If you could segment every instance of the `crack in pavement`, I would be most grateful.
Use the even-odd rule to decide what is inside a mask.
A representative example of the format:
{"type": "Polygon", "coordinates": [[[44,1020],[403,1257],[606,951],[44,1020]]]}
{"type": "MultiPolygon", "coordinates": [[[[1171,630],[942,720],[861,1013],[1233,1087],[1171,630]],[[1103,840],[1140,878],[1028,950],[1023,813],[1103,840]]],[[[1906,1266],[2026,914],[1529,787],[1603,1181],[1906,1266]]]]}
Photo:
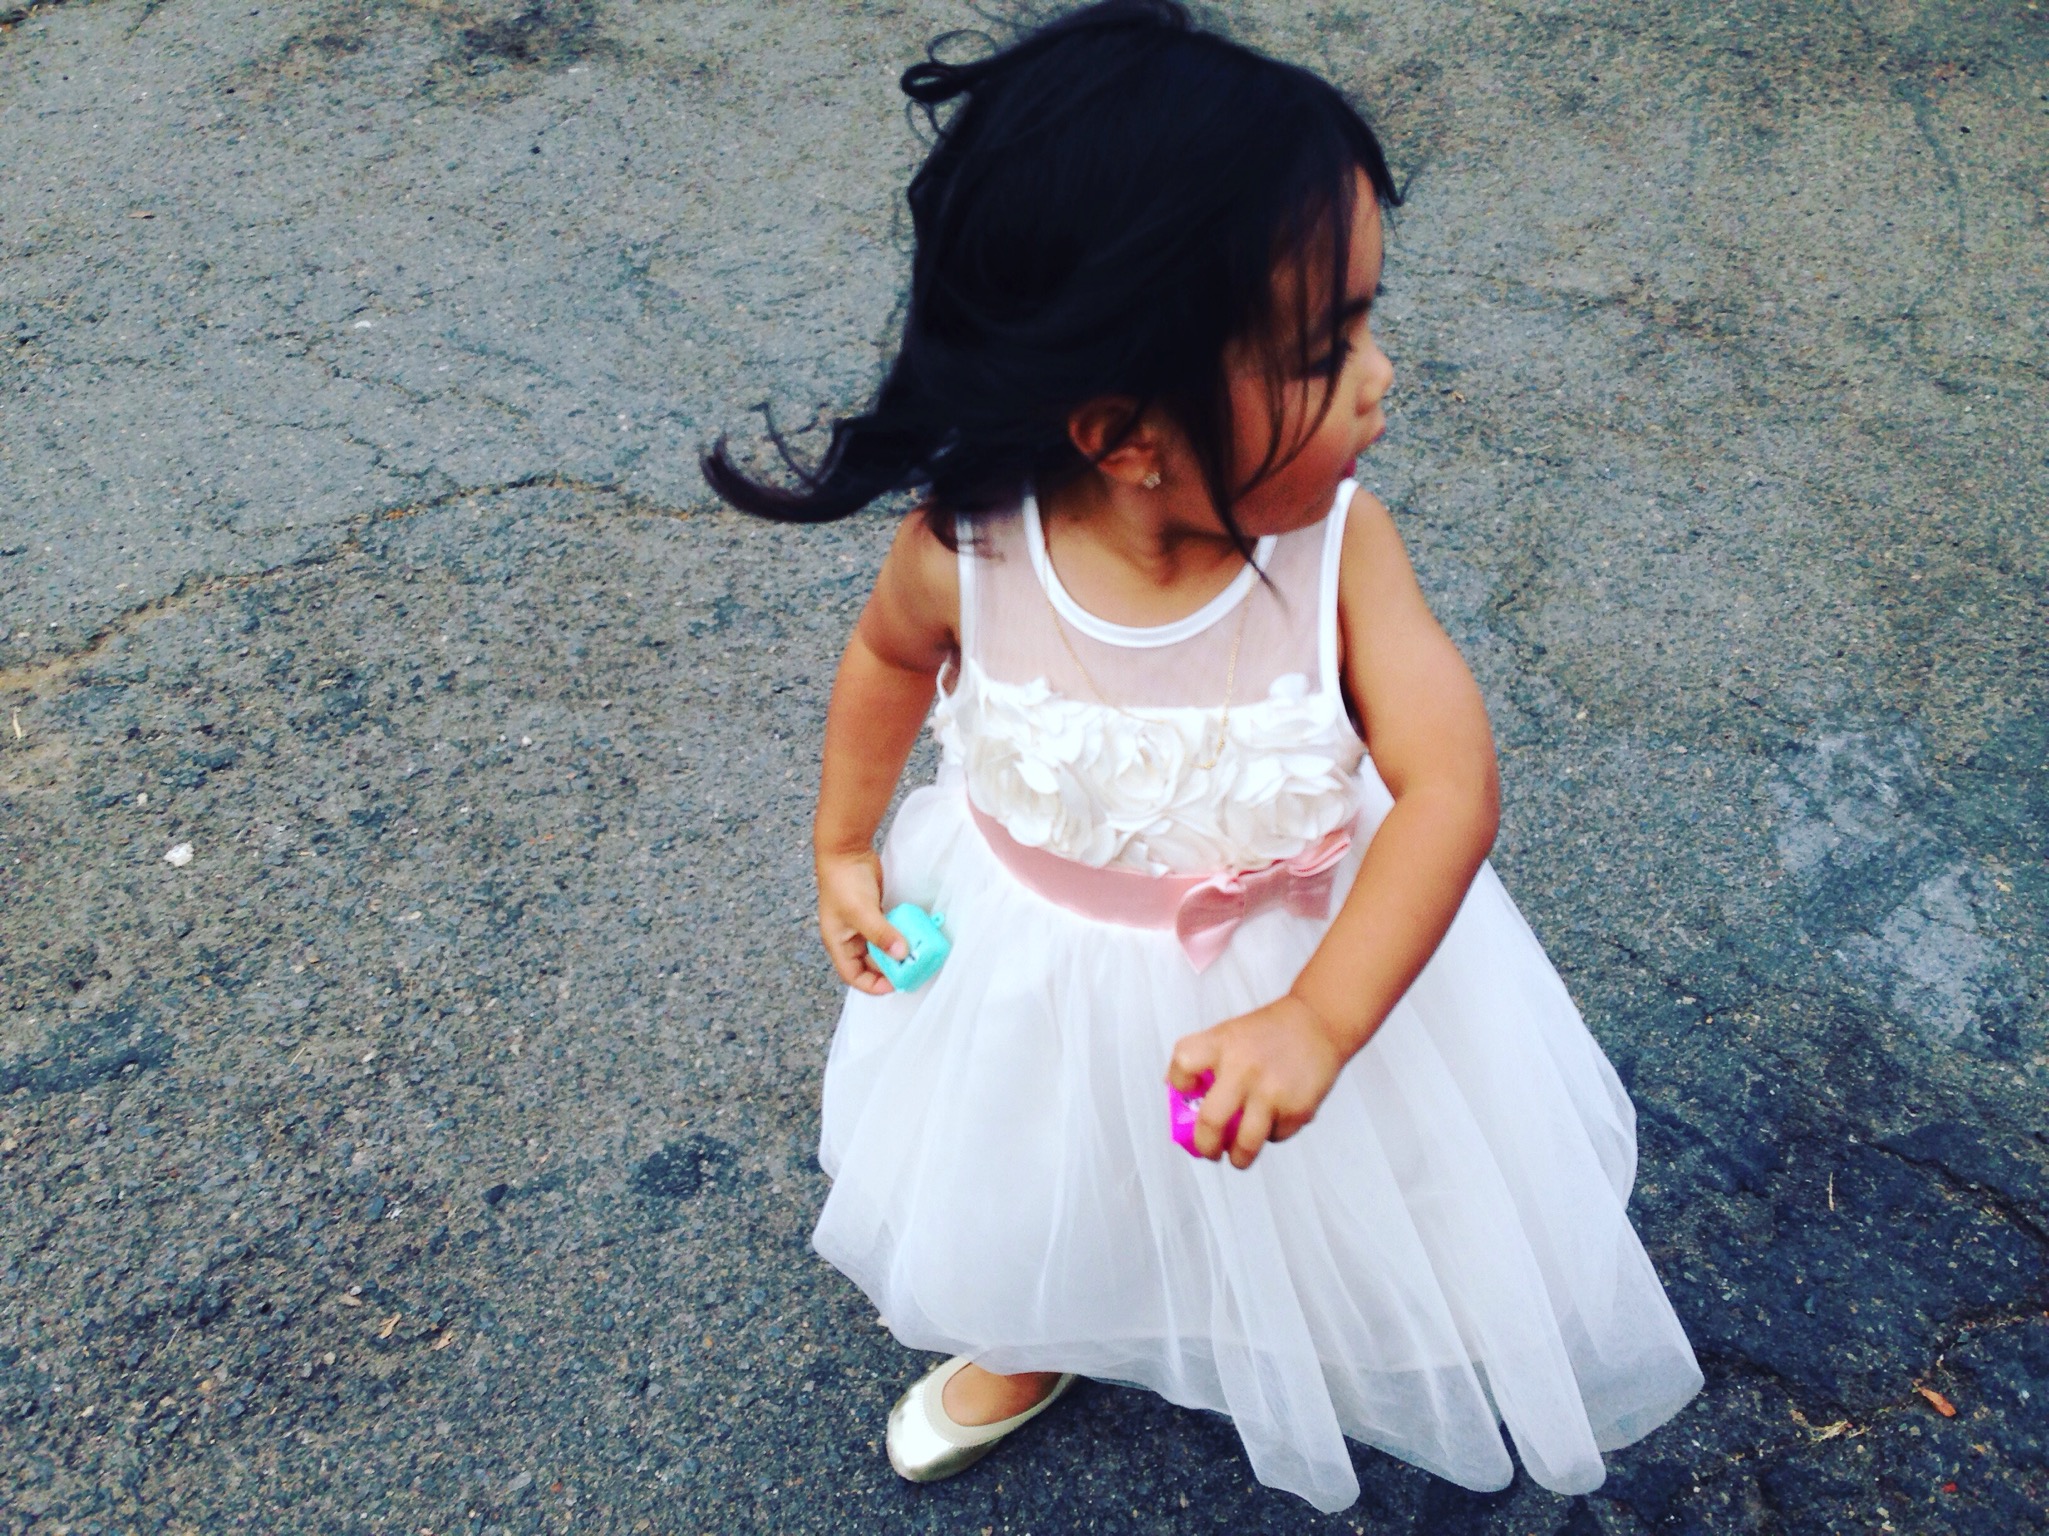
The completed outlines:
{"type": "Polygon", "coordinates": [[[55,10],[66,4],[68,0],[33,0],[29,4],[12,7],[0,11],[0,35],[10,32],[29,19],[55,10]]]}
{"type": "Polygon", "coordinates": [[[218,592],[235,590],[319,567],[363,549],[362,536],[378,524],[423,515],[459,502],[535,490],[559,490],[615,501],[626,515],[688,519],[695,509],[665,505],[617,483],[545,473],[512,480],[459,487],[416,501],[383,508],[350,520],[347,534],[328,545],[258,571],[215,574],[196,573],[181,580],[172,590],[117,614],[76,648],[36,663],[0,672],[0,695],[21,694],[38,697],[49,685],[62,682],[120,638],[148,622],[218,592]]]}
{"type": "Polygon", "coordinates": [[[1918,1389],[1943,1371],[1942,1359],[1967,1332],[2008,1327],[2028,1321],[2041,1310],[2040,1298],[2032,1298],[2003,1307],[1959,1317],[1938,1331],[1929,1369],[1910,1384],[1910,1390],[1897,1401],[1881,1404],[1856,1417],[1843,1405],[1830,1400],[1821,1412],[1834,1416],[1832,1423],[1817,1426],[1807,1418],[1801,1390],[1781,1372],[1739,1351],[1704,1348],[1697,1352],[1702,1363],[1722,1371],[1728,1378],[1741,1377],[1770,1384],[1784,1399],[1797,1431],[1720,1453],[1716,1469],[1697,1478],[1703,1488],[1752,1461],[1760,1462],[1837,1438],[1855,1438],[1884,1427],[1906,1415],[1931,1411],[1918,1389]]]}
{"type": "Polygon", "coordinates": [[[1909,1166],[1934,1173],[1945,1186],[1958,1193],[1967,1193],[1983,1201],[2009,1223],[2043,1250],[2045,1259],[2049,1259],[2049,1232],[2034,1213],[2025,1208],[2023,1201],[2006,1192],[1957,1170],[1937,1158],[1917,1156],[1883,1140],[1874,1140],[1866,1143],[1874,1150],[1909,1166]]]}

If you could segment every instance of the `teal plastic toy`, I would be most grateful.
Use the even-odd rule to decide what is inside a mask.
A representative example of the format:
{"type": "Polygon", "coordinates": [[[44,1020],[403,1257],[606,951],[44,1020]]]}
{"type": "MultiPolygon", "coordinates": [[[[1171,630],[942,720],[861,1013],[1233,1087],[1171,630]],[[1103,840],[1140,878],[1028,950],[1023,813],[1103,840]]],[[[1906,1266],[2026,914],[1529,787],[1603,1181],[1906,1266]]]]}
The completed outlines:
{"type": "Polygon", "coordinates": [[[951,946],[942,929],[943,917],[912,904],[899,904],[886,914],[889,922],[903,935],[909,946],[908,958],[898,961],[871,943],[866,947],[870,959],[898,992],[912,991],[930,979],[948,956],[951,946]]]}

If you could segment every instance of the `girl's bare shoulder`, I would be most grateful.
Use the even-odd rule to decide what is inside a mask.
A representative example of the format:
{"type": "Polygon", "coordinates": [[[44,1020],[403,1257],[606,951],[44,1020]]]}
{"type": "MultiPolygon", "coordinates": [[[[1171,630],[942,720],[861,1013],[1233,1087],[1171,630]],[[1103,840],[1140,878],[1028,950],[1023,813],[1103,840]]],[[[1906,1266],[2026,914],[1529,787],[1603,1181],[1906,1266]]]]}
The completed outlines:
{"type": "Polygon", "coordinates": [[[1340,559],[1339,604],[1348,619],[1384,621],[1405,616],[1415,618],[1414,607],[1423,607],[1423,617],[1428,617],[1407,551],[1389,509],[1373,492],[1356,487],[1348,507],[1340,559]]]}
{"type": "Polygon", "coordinates": [[[1342,549],[1339,579],[1339,619],[1345,683],[1378,770],[1398,796],[1405,786],[1451,775],[1469,777],[1479,793],[1492,794],[1493,751],[1484,703],[1468,667],[1430,610],[1389,510],[1376,497],[1362,491],[1352,501],[1342,549]]]}
{"type": "Polygon", "coordinates": [[[957,555],[938,538],[923,507],[907,515],[900,523],[861,622],[871,645],[906,664],[929,665],[959,650],[960,592],[957,555]]]}

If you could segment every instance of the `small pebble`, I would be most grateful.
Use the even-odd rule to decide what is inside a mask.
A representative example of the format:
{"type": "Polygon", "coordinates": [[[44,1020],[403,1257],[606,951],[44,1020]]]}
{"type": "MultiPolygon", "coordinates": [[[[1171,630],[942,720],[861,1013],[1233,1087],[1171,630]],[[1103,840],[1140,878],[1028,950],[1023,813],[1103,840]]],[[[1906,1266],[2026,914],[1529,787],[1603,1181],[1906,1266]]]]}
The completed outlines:
{"type": "Polygon", "coordinates": [[[182,868],[192,861],[194,854],[192,845],[188,842],[175,845],[165,852],[163,860],[174,867],[182,868]]]}

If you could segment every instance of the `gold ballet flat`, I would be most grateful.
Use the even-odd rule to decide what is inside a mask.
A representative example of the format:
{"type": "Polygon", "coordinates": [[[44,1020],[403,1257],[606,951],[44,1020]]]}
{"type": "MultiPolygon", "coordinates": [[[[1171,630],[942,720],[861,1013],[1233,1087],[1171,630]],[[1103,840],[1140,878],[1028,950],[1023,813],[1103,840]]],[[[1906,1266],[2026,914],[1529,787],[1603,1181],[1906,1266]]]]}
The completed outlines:
{"type": "Polygon", "coordinates": [[[942,1393],[952,1377],[971,1362],[968,1356],[956,1356],[931,1370],[904,1393],[889,1414],[886,1441],[890,1464],[904,1479],[919,1483],[937,1482],[966,1470],[991,1451],[999,1441],[1049,1407],[1076,1380],[1073,1373],[1062,1374],[1043,1399],[1017,1415],[985,1425],[965,1426],[955,1423],[945,1411],[942,1393]]]}

